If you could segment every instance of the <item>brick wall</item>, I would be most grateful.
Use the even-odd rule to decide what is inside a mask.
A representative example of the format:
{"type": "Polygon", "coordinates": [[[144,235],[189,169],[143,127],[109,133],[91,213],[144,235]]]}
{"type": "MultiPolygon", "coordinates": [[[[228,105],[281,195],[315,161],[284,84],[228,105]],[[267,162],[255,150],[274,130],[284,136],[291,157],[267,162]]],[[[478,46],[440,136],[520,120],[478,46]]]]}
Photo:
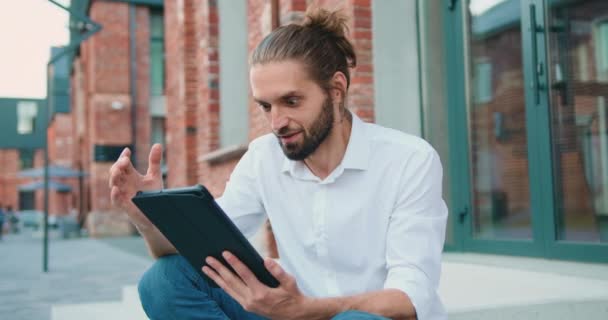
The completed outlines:
{"type": "MultiPolygon", "coordinates": [[[[108,185],[109,171],[112,162],[93,162],[94,145],[131,145],[135,139],[135,164],[139,171],[145,171],[150,145],[150,122],[149,105],[150,87],[149,8],[142,6],[136,9],[136,30],[135,34],[136,58],[136,105],[131,101],[130,74],[130,50],[129,5],[125,3],[101,1],[93,1],[89,13],[92,19],[103,25],[103,29],[81,45],[80,55],[74,62],[74,71],[72,75],[72,117],[74,145],[79,151],[71,157],[73,167],[80,168],[89,173],[84,185],[83,208],[89,212],[87,222],[90,233],[96,236],[131,233],[133,231],[124,214],[116,211],[111,205],[108,185]],[[132,124],[131,110],[134,106],[136,110],[135,138],[131,133],[132,124]]],[[[80,198],[75,191],[74,197],[68,201],[69,206],[80,207],[80,198]]]]}
{"type": "MultiPolygon", "coordinates": [[[[240,157],[230,157],[220,161],[209,160],[208,154],[218,152],[219,144],[219,85],[220,87],[218,53],[218,17],[216,1],[210,0],[197,1],[187,0],[180,0],[165,3],[167,70],[167,91],[169,112],[167,118],[168,133],[167,142],[167,160],[169,171],[168,186],[173,187],[200,182],[207,186],[214,197],[222,194],[230,174],[240,157]],[[192,158],[190,152],[196,156],[197,172],[196,176],[191,174],[192,158]],[[196,145],[192,147],[190,134],[195,131],[196,145]],[[194,118],[196,123],[188,122],[194,118]]],[[[331,8],[343,5],[345,13],[351,18],[350,35],[357,52],[359,66],[353,73],[348,106],[366,121],[373,121],[373,96],[371,24],[371,4],[369,0],[329,1],[279,0],[279,20],[284,24],[300,21],[304,16],[307,6],[316,4],[331,8]]],[[[250,52],[272,30],[272,6],[270,0],[248,0],[248,35],[250,52]]],[[[243,107],[249,114],[249,141],[270,131],[264,116],[252,100],[250,92],[244,93],[249,95],[249,105],[243,107]]]]}
{"type": "MultiPolygon", "coordinates": [[[[218,32],[218,17],[216,1],[210,0],[197,1],[191,0],[178,0],[165,3],[165,14],[167,69],[167,141],[168,187],[188,185],[198,182],[204,183],[216,197],[221,194],[230,173],[238,160],[238,157],[218,162],[211,162],[206,159],[206,155],[219,149],[219,93],[218,32]]],[[[329,7],[344,5],[344,12],[351,17],[351,34],[359,59],[359,66],[353,74],[348,106],[367,121],[373,120],[373,85],[371,61],[371,1],[352,0],[346,1],[328,1],[282,0],[279,3],[281,23],[288,23],[301,20],[308,5],[318,4],[329,7]]],[[[250,52],[271,30],[272,9],[270,0],[248,0],[248,18],[249,48],[250,52]]],[[[250,104],[245,108],[249,114],[249,140],[269,132],[269,128],[263,116],[253,102],[248,91],[250,104]]]]}
{"type": "Polygon", "coordinates": [[[17,178],[17,173],[20,169],[19,158],[19,154],[18,150],[12,149],[0,149],[0,206],[4,209],[7,205],[11,205],[14,208],[18,208],[18,192],[17,186],[25,180],[17,178]]]}
{"type": "Polygon", "coordinates": [[[174,1],[167,1],[164,12],[165,32],[166,78],[166,92],[167,102],[166,106],[167,114],[166,123],[167,127],[166,144],[167,144],[166,161],[169,171],[167,179],[167,187],[170,187],[187,185],[187,171],[188,165],[186,159],[185,90],[185,66],[184,11],[185,9],[184,4],[185,0],[178,0],[174,1]]]}
{"type": "Polygon", "coordinates": [[[197,180],[205,184],[214,195],[219,191],[215,187],[218,183],[213,183],[215,168],[200,159],[201,156],[215,150],[219,147],[219,78],[218,27],[218,9],[215,1],[208,0],[199,2],[199,6],[196,9],[198,19],[196,21],[196,28],[199,32],[195,34],[200,43],[196,53],[197,63],[200,68],[198,80],[200,86],[197,91],[199,102],[197,118],[197,148],[198,154],[196,155],[197,171],[197,180]]]}
{"type": "Polygon", "coordinates": [[[48,133],[49,158],[53,160],[52,164],[70,167],[73,165],[73,160],[72,156],[74,149],[74,143],[72,125],[72,118],[71,114],[56,114],[53,119],[53,120],[49,126],[48,133]]]}
{"type": "Polygon", "coordinates": [[[341,9],[349,18],[349,29],[350,33],[349,37],[353,44],[357,57],[357,66],[353,71],[351,75],[351,83],[347,102],[347,106],[365,121],[374,122],[374,112],[373,108],[374,100],[373,80],[372,45],[372,25],[371,0],[351,0],[347,1],[335,0],[308,0],[309,5],[317,6],[330,9],[341,9]]]}

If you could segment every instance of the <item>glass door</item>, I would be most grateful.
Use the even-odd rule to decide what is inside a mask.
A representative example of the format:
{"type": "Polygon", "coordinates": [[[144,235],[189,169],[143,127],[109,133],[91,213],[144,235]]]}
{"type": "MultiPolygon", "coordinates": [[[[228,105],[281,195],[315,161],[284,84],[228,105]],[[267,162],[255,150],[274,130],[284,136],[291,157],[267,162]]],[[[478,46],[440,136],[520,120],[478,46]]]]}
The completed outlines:
{"type": "Polygon", "coordinates": [[[468,96],[467,111],[468,115],[470,179],[471,201],[472,239],[532,240],[531,206],[529,186],[529,170],[525,89],[520,1],[502,0],[497,1],[477,0],[469,0],[467,10],[468,15],[467,24],[468,96]]]}
{"type": "Polygon", "coordinates": [[[521,255],[540,255],[542,248],[542,236],[538,227],[538,202],[535,197],[531,152],[535,152],[530,140],[530,129],[535,120],[529,110],[533,109],[527,98],[531,76],[528,71],[530,63],[525,54],[526,46],[530,42],[529,17],[523,7],[527,4],[527,0],[462,0],[463,7],[460,12],[462,16],[463,70],[465,95],[460,105],[454,107],[467,116],[460,120],[456,120],[457,114],[452,119],[466,123],[454,137],[452,143],[456,145],[463,145],[458,170],[469,174],[457,180],[461,185],[451,187],[465,189],[458,198],[467,217],[462,222],[461,234],[464,250],[521,255]]]}
{"type": "Polygon", "coordinates": [[[555,1],[546,0],[547,48],[549,91],[549,107],[546,114],[549,124],[547,144],[551,146],[550,156],[546,159],[552,163],[551,177],[553,213],[550,220],[554,228],[549,247],[554,255],[579,256],[583,259],[594,260],[608,260],[608,1],[603,0],[555,1]]]}
{"type": "Polygon", "coordinates": [[[563,3],[553,2],[548,9],[547,15],[550,28],[549,45],[550,79],[551,87],[550,100],[551,138],[555,200],[555,211],[557,240],[589,242],[608,242],[608,133],[607,129],[608,117],[607,107],[608,93],[608,2],[604,0],[592,0],[563,3]]]}
{"type": "Polygon", "coordinates": [[[446,22],[446,46],[451,54],[446,59],[450,139],[452,214],[458,217],[457,237],[462,250],[506,254],[540,256],[593,261],[608,261],[608,0],[467,0],[448,3],[446,22]]]}

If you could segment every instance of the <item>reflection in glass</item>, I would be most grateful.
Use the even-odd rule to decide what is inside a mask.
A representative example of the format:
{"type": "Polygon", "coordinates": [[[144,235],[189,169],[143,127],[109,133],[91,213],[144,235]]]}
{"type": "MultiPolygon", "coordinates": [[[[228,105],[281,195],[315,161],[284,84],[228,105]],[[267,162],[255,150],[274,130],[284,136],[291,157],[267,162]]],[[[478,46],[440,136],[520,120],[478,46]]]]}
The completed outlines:
{"type": "Polygon", "coordinates": [[[528,239],[532,238],[528,170],[527,147],[522,50],[522,40],[520,22],[520,0],[477,0],[469,2],[468,40],[469,68],[469,110],[470,156],[472,175],[473,219],[475,236],[479,238],[518,239],[528,239]]]}
{"type": "Polygon", "coordinates": [[[558,240],[597,242],[608,242],[608,102],[608,1],[602,0],[554,2],[548,10],[549,38],[550,80],[551,84],[550,105],[552,128],[551,132],[552,138],[555,204],[558,240]]]}

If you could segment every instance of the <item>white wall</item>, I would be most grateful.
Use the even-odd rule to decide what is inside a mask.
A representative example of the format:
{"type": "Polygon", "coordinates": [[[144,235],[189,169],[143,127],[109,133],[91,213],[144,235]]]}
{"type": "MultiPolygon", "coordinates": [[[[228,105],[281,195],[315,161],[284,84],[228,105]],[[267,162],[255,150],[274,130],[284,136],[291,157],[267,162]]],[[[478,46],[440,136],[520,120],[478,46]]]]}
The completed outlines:
{"type": "Polygon", "coordinates": [[[417,38],[416,9],[416,0],[372,0],[372,9],[373,51],[374,77],[375,117],[378,124],[420,136],[421,132],[418,43],[417,38]]]}
{"type": "Polygon", "coordinates": [[[249,90],[248,75],[248,32],[246,23],[247,19],[247,0],[232,0],[230,1],[217,1],[219,21],[220,102],[220,147],[227,147],[246,143],[248,138],[248,95],[249,90]]]}

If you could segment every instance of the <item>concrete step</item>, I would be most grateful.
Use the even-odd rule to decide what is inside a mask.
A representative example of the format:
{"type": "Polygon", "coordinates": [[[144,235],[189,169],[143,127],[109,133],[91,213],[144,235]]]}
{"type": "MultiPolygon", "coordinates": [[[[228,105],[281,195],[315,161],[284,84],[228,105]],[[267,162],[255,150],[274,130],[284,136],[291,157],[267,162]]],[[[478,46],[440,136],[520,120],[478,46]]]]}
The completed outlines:
{"type": "Polygon", "coordinates": [[[123,296],[122,303],[125,310],[128,314],[128,319],[148,319],[141,305],[139,294],[136,286],[124,286],[123,289],[123,296]]]}
{"type": "MultiPolygon", "coordinates": [[[[451,320],[478,319],[514,320],[519,319],[544,320],[567,319],[608,320],[608,264],[588,264],[513,257],[498,257],[487,255],[455,254],[447,254],[444,259],[441,283],[439,293],[445,305],[451,320]]],[[[122,288],[122,297],[120,301],[72,305],[52,306],[52,320],[94,319],[147,319],[142,309],[136,286],[127,286],[122,288]]]]}
{"type": "Polygon", "coordinates": [[[51,320],[70,320],[74,319],[101,320],[113,319],[114,320],[143,320],[148,319],[142,308],[136,286],[125,286],[122,290],[122,300],[113,302],[105,302],[78,304],[54,305],[51,309],[51,320]]]}
{"type": "Polygon", "coordinates": [[[78,319],[97,320],[105,320],[109,319],[122,320],[131,319],[126,316],[126,312],[125,308],[121,302],[104,302],[102,303],[95,303],[77,304],[52,306],[51,311],[51,320],[74,320],[78,319]]]}
{"type": "Polygon", "coordinates": [[[574,319],[597,320],[604,320],[608,319],[608,300],[601,300],[599,301],[564,301],[549,303],[495,308],[474,310],[466,312],[455,312],[449,313],[449,320],[484,320],[488,319],[499,320],[546,320],[569,320],[574,319]]]}
{"type": "MultiPolygon", "coordinates": [[[[461,261],[444,261],[442,268],[442,275],[439,293],[451,319],[531,319],[535,320],[554,319],[570,319],[603,320],[608,319],[608,280],[602,277],[598,278],[595,273],[602,270],[608,271],[608,266],[566,263],[548,261],[528,260],[524,258],[510,258],[517,266],[506,266],[511,261],[501,258],[501,265],[486,265],[461,261]]],[[[482,258],[488,261],[491,257],[486,256],[482,258]]]]}

